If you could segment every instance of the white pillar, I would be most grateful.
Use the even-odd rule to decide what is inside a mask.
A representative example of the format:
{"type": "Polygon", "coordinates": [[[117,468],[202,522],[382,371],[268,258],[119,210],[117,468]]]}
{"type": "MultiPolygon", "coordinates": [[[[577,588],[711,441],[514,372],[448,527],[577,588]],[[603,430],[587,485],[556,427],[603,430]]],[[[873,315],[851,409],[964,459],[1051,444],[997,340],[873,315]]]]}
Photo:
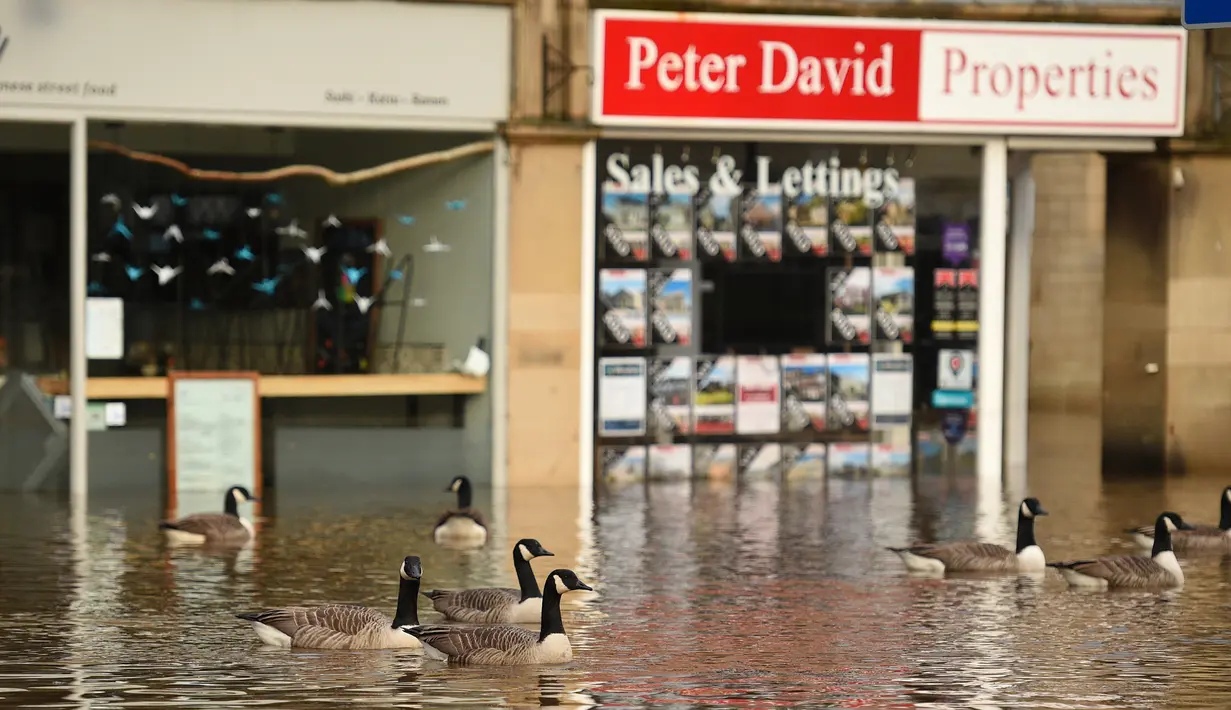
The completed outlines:
{"type": "Polygon", "coordinates": [[[495,204],[493,258],[493,329],[490,350],[492,358],[490,379],[492,416],[492,479],[494,491],[502,491],[507,485],[508,439],[508,377],[510,353],[508,343],[509,263],[509,150],[506,141],[497,139],[493,156],[494,200],[495,204]]]}
{"type": "Polygon", "coordinates": [[[71,405],[70,436],[70,494],[75,502],[84,502],[88,494],[88,473],[87,384],[88,364],[85,347],[85,313],[87,293],[87,152],[87,120],[79,116],[72,124],[70,146],[70,348],[70,389],[71,405]]]}
{"type": "Polygon", "coordinates": [[[579,440],[579,502],[583,517],[587,515],[593,500],[594,459],[595,355],[595,302],[596,236],[597,146],[594,141],[588,141],[583,149],[581,184],[582,225],[581,244],[581,335],[580,362],[581,390],[579,440]]]}
{"type": "Polygon", "coordinates": [[[979,308],[977,462],[980,518],[987,524],[999,517],[1002,486],[1004,420],[1003,415],[1004,385],[1007,212],[1007,142],[1003,139],[994,139],[985,144],[982,157],[982,190],[980,216],[980,252],[979,263],[980,295],[979,308]]]}
{"type": "Polygon", "coordinates": [[[1031,272],[1032,246],[1035,216],[1035,185],[1031,170],[1031,153],[1014,154],[1011,168],[1013,177],[1012,212],[1008,288],[1006,356],[1005,449],[1006,480],[1015,496],[1023,495],[1025,490],[1028,452],[1028,422],[1031,272]]]}

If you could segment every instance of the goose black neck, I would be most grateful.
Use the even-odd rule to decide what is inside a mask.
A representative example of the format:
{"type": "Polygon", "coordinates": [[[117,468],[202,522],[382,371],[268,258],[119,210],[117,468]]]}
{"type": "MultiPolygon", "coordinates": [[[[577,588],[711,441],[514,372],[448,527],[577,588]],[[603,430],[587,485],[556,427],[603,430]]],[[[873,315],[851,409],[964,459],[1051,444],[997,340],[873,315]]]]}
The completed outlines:
{"type": "Polygon", "coordinates": [[[1020,553],[1026,548],[1037,544],[1035,539],[1034,526],[1035,520],[1032,516],[1027,516],[1023,511],[1019,511],[1019,516],[1016,541],[1016,552],[1020,553]]]}
{"type": "Polygon", "coordinates": [[[229,491],[225,494],[224,501],[224,510],[225,514],[236,517],[238,517],[238,504],[235,495],[233,491],[229,491]]]}
{"type": "Polygon", "coordinates": [[[1221,503],[1220,508],[1221,510],[1219,528],[1225,531],[1231,529],[1231,499],[1228,499],[1228,495],[1226,491],[1221,497],[1221,503]]]}
{"type": "Polygon", "coordinates": [[[520,589],[522,601],[542,596],[539,589],[531,564],[522,555],[518,546],[513,549],[513,563],[520,589]]]}
{"type": "Polygon", "coordinates": [[[419,594],[420,584],[420,579],[406,579],[400,577],[399,591],[397,605],[392,626],[396,628],[409,625],[414,626],[419,625],[417,599],[419,594]]]}
{"type": "Polygon", "coordinates": [[[464,510],[471,507],[472,499],[472,493],[470,483],[466,480],[462,480],[459,485],[457,492],[458,509],[464,510]]]}
{"type": "Polygon", "coordinates": [[[1170,531],[1167,526],[1167,522],[1165,518],[1161,518],[1156,522],[1154,540],[1151,556],[1156,556],[1165,551],[1172,551],[1172,541],[1170,531]]]}
{"type": "Polygon", "coordinates": [[[564,634],[565,632],[560,611],[560,604],[561,596],[556,587],[556,578],[549,576],[544,585],[541,618],[541,623],[539,641],[543,641],[552,634],[564,634]]]}

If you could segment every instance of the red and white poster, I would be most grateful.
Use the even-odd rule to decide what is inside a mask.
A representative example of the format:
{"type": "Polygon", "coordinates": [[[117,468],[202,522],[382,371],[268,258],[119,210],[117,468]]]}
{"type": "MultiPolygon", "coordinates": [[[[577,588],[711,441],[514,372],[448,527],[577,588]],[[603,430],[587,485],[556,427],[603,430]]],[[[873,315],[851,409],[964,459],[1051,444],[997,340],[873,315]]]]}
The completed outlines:
{"type": "Polygon", "coordinates": [[[778,356],[741,356],[737,358],[736,401],[736,434],[775,434],[779,432],[781,416],[781,382],[778,356]]]}
{"type": "Polygon", "coordinates": [[[1183,135],[1187,32],[1179,27],[930,21],[886,19],[669,13],[642,11],[599,11],[594,13],[596,86],[592,116],[599,125],[621,125],[955,132],[1127,136],[1176,136],[1183,135]]]}

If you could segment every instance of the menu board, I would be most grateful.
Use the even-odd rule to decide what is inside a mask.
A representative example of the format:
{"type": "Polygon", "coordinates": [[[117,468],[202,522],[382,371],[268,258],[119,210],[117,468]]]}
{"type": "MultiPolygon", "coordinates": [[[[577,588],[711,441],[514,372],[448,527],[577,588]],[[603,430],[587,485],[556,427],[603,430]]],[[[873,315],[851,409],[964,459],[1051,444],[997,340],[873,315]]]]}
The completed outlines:
{"type": "Polygon", "coordinates": [[[261,447],[259,377],[257,373],[235,372],[171,373],[168,379],[168,430],[169,494],[174,501],[180,491],[197,493],[216,492],[221,496],[230,486],[242,485],[259,498],[261,487],[261,447]]]}

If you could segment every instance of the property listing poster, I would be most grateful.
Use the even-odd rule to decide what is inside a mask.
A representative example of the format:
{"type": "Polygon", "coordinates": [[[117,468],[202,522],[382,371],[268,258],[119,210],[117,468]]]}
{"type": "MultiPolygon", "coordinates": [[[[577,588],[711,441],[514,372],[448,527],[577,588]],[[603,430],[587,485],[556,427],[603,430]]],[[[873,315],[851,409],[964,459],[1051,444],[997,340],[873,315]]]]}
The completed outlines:
{"type": "Polygon", "coordinates": [[[783,206],[783,197],[780,190],[761,192],[750,190],[744,196],[740,230],[741,243],[740,248],[741,257],[751,260],[776,262],[782,260],[783,206]]]}
{"type": "Polygon", "coordinates": [[[606,446],[600,448],[600,466],[601,478],[605,481],[611,483],[618,483],[639,482],[645,480],[646,468],[646,456],[647,450],[645,446],[637,445],[633,446],[606,446]]]}
{"type": "Polygon", "coordinates": [[[697,359],[695,369],[694,401],[693,405],[694,423],[693,432],[699,435],[714,435],[735,434],[735,356],[702,356],[697,359]]]}
{"type": "Polygon", "coordinates": [[[689,345],[692,341],[693,301],[693,272],[688,268],[654,270],[649,272],[649,288],[651,296],[652,312],[650,319],[652,327],[652,338],[655,343],[673,345],[689,345]]]}
{"type": "Polygon", "coordinates": [[[869,344],[871,337],[871,318],[869,314],[871,297],[871,269],[867,267],[855,267],[850,269],[836,268],[827,268],[827,276],[829,287],[829,318],[827,332],[827,342],[831,344],[869,344]]]}
{"type": "Polygon", "coordinates": [[[912,355],[877,353],[872,355],[872,371],[871,394],[872,428],[877,429],[908,427],[911,422],[913,406],[913,359],[912,355]]]}
{"type": "Polygon", "coordinates": [[[868,256],[872,254],[872,211],[862,197],[837,200],[834,204],[833,214],[830,220],[831,253],[841,255],[868,256]]]}
{"type": "Polygon", "coordinates": [[[739,445],[739,462],[737,476],[742,480],[776,480],[780,474],[780,470],[782,455],[782,446],[777,443],[750,443],[739,445]]]}
{"type": "Polygon", "coordinates": [[[647,342],[647,271],[639,269],[601,269],[599,273],[599,300],[602,311],[602,346],[609,347],[645,348],[647,342]]]}
{"type": "Polygon", "coordinates": [[[694,207],[696,226],[695,230],[698,256],[705,260],[734,262],[737,256],[736,218],[740,197],[738,193],[724,194],[705,187],[695,196],[694,207]]]}
{"type": "Polygon", "coordinates": [[[607,437],[643,436],[646,431],[646,359],[638,357],[609,357],[599,359],[598,407],[599,435],[607,437]]]}
{"type": "Polygon", "coordinates": [[[976,340],[979,327],[979,286],[978,271],[974,269],[960,269],[957,275],[957,302],[955,330],[959,339],[969,341],[976,340]]]}
{"type": "Polygon", "coordinates": [[[795,256],[806,256],[825,257],[829,252],[829,202],[827,197],[810,194],[799,194],[793,201],[789,208],[786,224],[786,238],[783,252],[795,256]]]}
{"type": "Polygon", "coordinates": [[[693,243],[694,218],[693,209],[693,196],[688,194],[668,194],[656,193],[651,198],[651,218],[649,234],[653,256],[663,259],[691,260],[694,254],[693,243]]]}
{"type": "Polygon", "coordinates": [[[869,430],[870,400],[870,356],[866,353],[836,353],[828,355],[829,375],[829,428],[836,431],[865,432],[869,430]]]}
{"type": "Polygon", "coordinates": [[[780,431],[781,401],[779,361],[777,356],[739,356],[737,360],[736,401],[736,433],[741,435],[764,434],[776,434],[780,431]]]}
{"type": "Polygon", "coordinates": [[[781,371],[783,391],[782,426],[786,432],[813,431],[823,431],[826,427],[828,377],[827,358],[826,354],[791,354],[781,356],[781,371]]]}
{"type": "Polygon", "coordinates": [[[875,231],[877,249],[886,252],[899,252],[909,256],[914,255],[916,248],[916,201],[915,182],[913,178],[901,178],[896,193],[889,197],[877,212],[875,231]]]}
{"type": "Polygon", "coordinates": [[[736,443],[720,443],[718,444],[693,444],[694,458],[694,475],[699,478],[703,478],[711,480],[730,480],[735,479],[738,453],[736,443]]]}
{"type": "Polygon", "coordinates": [[[909,477],[911,465],[911,449],[909,444],[873,444],[871,451],[871,467],[876,475],[884,477],[909,477]]]}
{"type": "Polygon", "coordinates": [[[685,443],[677,445],[653,445],[649,447],[647,479],[655,481],[673,481],[686,480],[692,478],[692,456],[691,447],[685,443]]]}
{"type": "Polygon", "coordinates": [[[834,443],[829,445],[827,461],[829,475],[850,478],[860,478],[868,475],[870,467],[870,446],[866,443],[834,443]]]}
{"type": "Polygon", "coordinates": [[[649,238],[650,202],[648,193],[625,191],[605,183],[602,189],[601,200],[602,222],[601,256],[604,261],[646,261],[649,257],[649,238]]]}
{"type": "Polygon", "coordinates": [[[785,480],[800,480],[824,478],[826,474],[827,458],[827,448],[825,444],[813,443],[801,445],[783,445],[783,462],[782,466],[785,480]]]}
{"type": "Polygon", "coordinates": [[[690,433],[692,422],[691,406],[692,402],[693,362],[690,356],[679,356],[649,360],[649,427],[654,434],[683,435],[690,433]]]}
{"type": "Polygon", "coordinates": [[[874,269],[872,280],[873,301],[875,305],[876,336],[878,340],[900,341],[906,343],[913,342],[915,280],[913,267],[881,267],[874,269]]]}
{"type": "Polygon", "coordinates": [[[953,340],[955,336],[957,308],[957,269],[935,269],[934,274],[934,315],[932,323],[933,336],[938,340],[945,341],[953,340]]]}

